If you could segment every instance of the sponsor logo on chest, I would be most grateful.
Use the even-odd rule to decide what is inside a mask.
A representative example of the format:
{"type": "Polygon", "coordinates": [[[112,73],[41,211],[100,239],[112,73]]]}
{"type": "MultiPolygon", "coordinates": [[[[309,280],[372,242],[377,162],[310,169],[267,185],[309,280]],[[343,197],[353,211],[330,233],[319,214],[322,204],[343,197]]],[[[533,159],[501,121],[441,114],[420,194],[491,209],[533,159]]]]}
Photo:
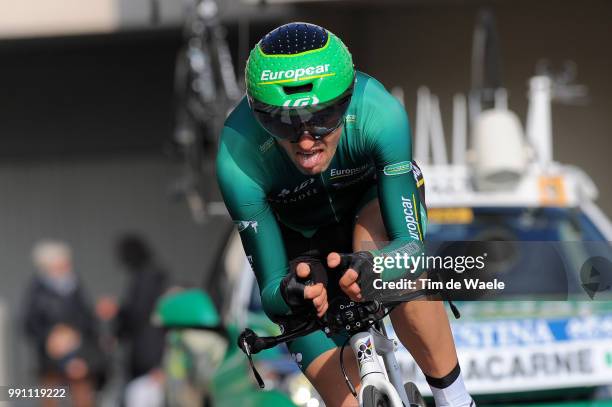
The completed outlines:
{"type": "Polygon", "coordinates": [[[314,184],[316,179],[312,178],[309,178],[293,188],[293,189],[284,188],[271,199],[275,202],[286,203],[298,201],[313,196],[319,192],[314,184]]]}
{"type": "Polygon", "coordinates": [[[361,173],[366,170],[369,166],[369,164],[365,164],[361,166],[356,168],[354,168],[338,169],[334,168],[330,170],[330,179],[333,180],[344,177],[348,177],[361,173]]]}

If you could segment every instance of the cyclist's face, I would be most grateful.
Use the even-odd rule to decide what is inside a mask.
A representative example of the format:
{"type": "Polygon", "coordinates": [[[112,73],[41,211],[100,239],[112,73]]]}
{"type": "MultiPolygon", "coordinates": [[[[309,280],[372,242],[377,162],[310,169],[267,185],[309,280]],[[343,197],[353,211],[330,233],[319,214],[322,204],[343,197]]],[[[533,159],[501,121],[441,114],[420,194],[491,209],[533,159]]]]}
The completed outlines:
{"type": "Polygon", "coordinates": [[[321,173],[327,169],[335,153],[342,131],[342,126],[319,140],[315,140],[308,132],[304,132],[296,144],[289,141],[277,139],[278,143],[282,146],[292,161],[303,174],[311,175],[321,173]]]}

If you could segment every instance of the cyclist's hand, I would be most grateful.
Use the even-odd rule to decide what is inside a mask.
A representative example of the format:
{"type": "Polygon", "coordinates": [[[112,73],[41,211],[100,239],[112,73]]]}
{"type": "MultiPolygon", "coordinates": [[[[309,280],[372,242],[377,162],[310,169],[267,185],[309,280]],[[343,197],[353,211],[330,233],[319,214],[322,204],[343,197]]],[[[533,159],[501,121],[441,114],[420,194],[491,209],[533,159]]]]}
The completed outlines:
{"type": "Polygon", "coordinates": [[[362,273],[368,273],[372,272],[373,265],[372,254],[364,251],[350,254],[340,254],[334,251],[328,255],[327,260],[328,267],[333,268],[339,268],[344,273],[339,281],[339,286],[348,297],[355,301],[362,301],[363,297],[359,283],[359,278],[362,273]]]}
{"type": "MultiPolygon", "coordinates": [[[[304,298],[307,300],[311,300],[319,318],[320,318],[324,315],[328,308],[327,295],[326,289],[323,283],[317,283],[313,285],[307,285],[304,290],[304,298]]],[[[296,269],[298,277],[303,278],[309,278],[311,273],[309,264],[305,263],[299,263],[296,269]]]]}
{"type": "Polygon", "coordinates": [[[327,294],[325,286],[322,282],[315,283],[315,274],[308,263],[301,262],[296,265],[294,273],[292,270],[282,279],[280,288],[282,295],[285,301],[295,313],[304,313],[313,308],[315,309],[318,317],[322,317],[327,310],[328,306],[327,301],[327,294]]]}

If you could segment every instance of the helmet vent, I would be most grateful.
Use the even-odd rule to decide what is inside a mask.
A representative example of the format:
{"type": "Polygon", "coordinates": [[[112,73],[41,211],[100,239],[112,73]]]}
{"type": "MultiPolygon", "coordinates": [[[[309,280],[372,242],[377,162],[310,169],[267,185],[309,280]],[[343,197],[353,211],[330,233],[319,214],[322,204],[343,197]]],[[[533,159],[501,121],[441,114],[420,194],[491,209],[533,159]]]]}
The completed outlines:
{"type": "Polygon", "coordinates": [[[285,94],[289,95],[299,93],[311,92],[313,88],[313,84],[304,84],[306,85],[294,86],[283,86],[283,91],[284,89],[285,94]]]}
{"type": "Polygon", "coordinates": [[[287,55],[296,54],[324,47],[328,39],[328,34],[325,29],[316,25],[307,23],[290,23],[279,27],[267,34],[260,42],[260,47],[264,54],[271,55],[285,54],[287,55]]]}

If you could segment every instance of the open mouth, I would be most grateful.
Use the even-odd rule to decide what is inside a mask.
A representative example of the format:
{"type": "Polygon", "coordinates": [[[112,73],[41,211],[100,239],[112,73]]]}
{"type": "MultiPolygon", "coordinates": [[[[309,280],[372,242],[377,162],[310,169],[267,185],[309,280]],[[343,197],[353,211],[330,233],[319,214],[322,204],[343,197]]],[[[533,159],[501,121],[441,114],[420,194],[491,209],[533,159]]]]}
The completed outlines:
{"type": "Polygon", "coordinates": [[[309,151],[297,151],[296,154],[299,163],[303,168],[311,169],[321,162],[323,154],[323,149],[314,149],[309,151]]]}

